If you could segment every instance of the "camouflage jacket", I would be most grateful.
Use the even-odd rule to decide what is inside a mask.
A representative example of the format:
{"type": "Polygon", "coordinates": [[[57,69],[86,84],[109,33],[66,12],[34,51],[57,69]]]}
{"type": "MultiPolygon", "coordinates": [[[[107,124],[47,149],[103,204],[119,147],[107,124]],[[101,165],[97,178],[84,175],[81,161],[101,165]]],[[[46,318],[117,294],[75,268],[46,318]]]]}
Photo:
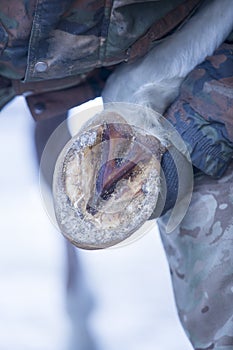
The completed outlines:
{"type": "Polygon", "coordinates": [[[205,61],[194,69],[186,78],[181,87],[179,96],[170,107],[166,113],[166,117],[175,127],[181,135],[188,147],[191,155],[192,163],[196,168],[207,174],[218,178],[222,176],[233,157],[233,45],[229,39],[229,43],[224,43],[211,57],[207,57],[205,61]]]}
{"type": "Polygon", "coordinates": [[[0,77],[0,107],[4,106],[15,94],[35,95],[32,99],[28,98],[30,109],[35,118],[43,119],[74,106],[100,94],[103,84],[109,72],[102,67],[113,66],[123,61],[131,61],[143,55],[160,40],[179,27],[192,14],[203,0],[147,0],[142,2],[135,0],[85,0],[1,0],[0,5],[0,77]],[[61,91],[72,87],[76,87],[70,90],[63,96],[61,91]],[[62,101],[56,109],[52,101],[62,101]],[[61,92],[56,94],[55,90],[61,92]],[[82,87],[78,86],[83,83],[82,87]],[[47,93],[51,91],[51,95],[47,93]]]}
{"type": "MultiPolygon", "coordinates": [[[[42,120],[62,113],[74,106],[100,95],[106,79],[116,65],[124,61],[130,62],[144,55],[159,42],[183,25],[201,4],[203,0],[111,0],[105,1],[93,0],[1,0],[0,5],[0,109],[16,95],[25,94],[32,115],[38,120],[42,120]]],[[[232,127],[233,119],[233,62],[232,53],[233,45],[229,44],[218,51],[190,74],[182,85],[181,94],[167,112],[167,117],[175,126],[189,146],[193,163],[199,169],[213,176],[221,176],[232,157],[233,141],[232,127]]]]}

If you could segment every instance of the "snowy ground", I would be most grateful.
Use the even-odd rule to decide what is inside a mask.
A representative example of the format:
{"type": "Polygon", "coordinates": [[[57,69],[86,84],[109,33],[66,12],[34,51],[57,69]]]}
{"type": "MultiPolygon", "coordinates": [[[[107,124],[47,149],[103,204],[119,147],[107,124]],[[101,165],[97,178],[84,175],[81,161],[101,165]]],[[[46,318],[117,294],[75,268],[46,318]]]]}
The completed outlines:
{"type": "MultiPolygon", "coordinates": [[[[71,323],[66,312],[64,286],[65,276],[64,239],[53,227],[43,208],[39,192],[37,167],[34,160],[33,137],[33,121],[22,98],[18,98],[1,113],[0,122],[0,162],[1,166],[0,179],[0,232],[1,236],[0,253],[0,350],[69,350],[71,331],[71,323]]],[[[90,330],[99,350],[192,350],[179,323],[174,304],[168,269],[157,230],[155,226],[152,231],[135,243],[122,248],[95,252],[78,251],[85,281],[94,300],[89,320],[90,330]]],[[[84,350],[81,344],[77,344],[76,350],[84,350]]]]}

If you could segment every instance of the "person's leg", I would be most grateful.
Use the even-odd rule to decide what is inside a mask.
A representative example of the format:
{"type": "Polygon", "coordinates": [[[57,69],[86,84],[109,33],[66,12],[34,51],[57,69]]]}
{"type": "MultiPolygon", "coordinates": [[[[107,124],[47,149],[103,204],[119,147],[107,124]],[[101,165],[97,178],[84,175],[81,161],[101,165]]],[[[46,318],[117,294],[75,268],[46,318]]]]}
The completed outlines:
{"type": "MultiPolygon", "coordinates": [[[[41,159],[42,155],[47,142],[54,131],[61,123],[65,121],[67,117],[66,113],[57,116],[49,119],[36,122],[35,127],[34,136],[35,144],[35,148],[37,160],[39,166],[41,159]]],[[[50,147],[50,153],[52,149],[53,154],[50,154],[48,158],[50,162],[46,168],[41,169],[43,173],[43,177],[51,190],[52,186],[52,180],[53,176],[52,171],[54,168],[57,157],[59,152],[59,147],[58,149],[55,144],[54,147],[50,147]]],[[[58,143],[65,144],[70,138],[70,134],[67,126],[66,128],[65,124],[61,135],[58,136],[61,138],[58,143]]]]}
{"type": "MultiPolygon", "coordinates": [[[[70,342],[66,350],[94,350],[96,347],[87,326],[87,320],[93,305],[89,292],[86,286],[82,274],[82,270],[78,258],[77,250],[70,242],[66,241],[65,243],[66,263],[66,301],[67,311],[71,320],[71,331],[70,342]]],[[[37,159],[39,165],[46,144],[49,138],[57,127],[66,120],[67,116],[65,113],[61,115],[47,120],[37,122],[35,128],[34,139],[37,159]]],[[[48,163],[43,164],[42,171],[44,180],[45,180],[50,190],[52,189],[52,185],[53,171],[57,157],[59,153],[59,149],[55,143],[54,139],[54,147],[49,147],[50,154],[46,155],[46,160],[48,163]]],[[[67,124],[64,124],[64,126],[59,134],[59,144],[64,144],[71,138],[67,124]]]]}
{"type": "Polygon", "coordinates": [[[222,350],[233,349],[233,162],[224,176],[217,180],[204,175],[196,176],[192,201],[187,213],[179,227],[170,234],[165,234],[165,227],[169,212],[158,221],[164,247],[166,252],[170,268],[176,303],[181,322],[191,342],[196,350],[222,350]]]}

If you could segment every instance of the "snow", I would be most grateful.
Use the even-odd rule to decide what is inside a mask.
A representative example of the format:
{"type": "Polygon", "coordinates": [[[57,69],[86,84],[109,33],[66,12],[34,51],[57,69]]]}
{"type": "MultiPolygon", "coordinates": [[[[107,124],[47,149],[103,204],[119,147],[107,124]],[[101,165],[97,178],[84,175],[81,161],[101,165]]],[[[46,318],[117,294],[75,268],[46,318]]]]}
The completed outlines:
{"type": "MultiPolygon", "coordinates": [[[[0,252],[0,350],[71,350],[72,331],[82,323],[85,316],[81,307],[76,319],[76,324],[72,325],[66,310],[65,289],[65,271],[66,265],[64,240],[51,223],[44,209],[39,190],[38,171],[35,159],[33,138],[34,124],[23,98],[19,96],[0,113],[0,162],[1,166],[0,179],[0,233],[1,237],[0,252]]],[[[152,230],[139,240],[121,248],[115,248],[102,251],[77,251],[84,278],[80,278],[84,295],[90,293],[92,297],[88,322],[90,331],[96,346],[100,350],[192,350],[191,346],[185,335],[179,322],[175,307],[167,263],[155,222],[152,230]]],[[[74,344],[72,349],[91,350],[83,344],[74,344]]],[[[88,298],[78,301],[86,303],[88,298]]]]}

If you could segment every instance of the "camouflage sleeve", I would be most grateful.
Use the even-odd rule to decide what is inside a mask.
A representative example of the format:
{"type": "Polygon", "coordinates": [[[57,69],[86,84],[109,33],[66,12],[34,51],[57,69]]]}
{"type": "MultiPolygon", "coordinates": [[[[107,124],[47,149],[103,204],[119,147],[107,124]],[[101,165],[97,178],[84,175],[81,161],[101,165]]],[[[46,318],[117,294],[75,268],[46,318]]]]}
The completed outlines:
{"type": "Polygon", "coordinates": [[[224,43],[212,56],[207,58],[203,63],[199,65],[190,73],[182,84],[179,96],[166,112],[166,117],[175,127],[187,144],[190,152],[192,161],[194,166],[209,175],[216,177],[221,177],[233,156],[233,44],[228,44],[224,43]]]}

